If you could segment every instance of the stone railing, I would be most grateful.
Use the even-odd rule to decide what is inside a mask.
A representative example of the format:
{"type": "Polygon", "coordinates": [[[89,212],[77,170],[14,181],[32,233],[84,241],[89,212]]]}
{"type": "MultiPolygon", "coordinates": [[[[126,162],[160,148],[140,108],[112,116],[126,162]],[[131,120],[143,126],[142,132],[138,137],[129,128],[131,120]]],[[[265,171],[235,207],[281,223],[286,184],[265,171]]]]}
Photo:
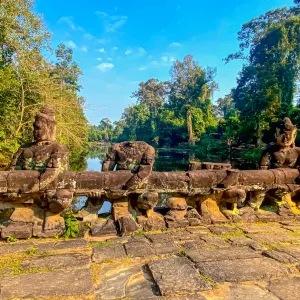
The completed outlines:
{"type": "Polygon", "coordinates": [[[146,230],[158,229],[165,226],[170,227],[182,227],[206,223],[269,220],[297,217],[300,185],[298,183],[299,171],[295,169],[273,169],[269,170],[201,170],[182,172],[152,172],[147,181],[132,189],[124,189],[125,184],[132,176],[131,171],[101,172],[63,172],[52,182],[46,185],[41,185],[41,175],[36,171],[6,171],[0,172],[0,212],[5,215],[9,209],[11,213],[7,223],[3,222],[2,237],[13,235],[23,237],[34,235],[39,236],[52,236],[61,233],[64,229],[64,223],[59,213],[49,211],[47,204],[49,192],[55,198],[59,191],[69,191],[72,195],[79,196],[85,195],[98,200],[90,203],[87,207],[78,213],[78,218],[84,222],[92,222],[94,226],[106,233],[107,219],[105,225],[98,217],[98,211],[105,200],[112,203],[112,224],[132,214],[136,215],[137,226],[133,231],[140,227],[146,230]],[[164,208],[158,208],[155,194],[168,195],[164,208]],[[258,210],[261,206],[272,207],[273,212],[258,210]],[[26,234],[19,234],[21,225],[22,231],[27,230],[26,234]]]}

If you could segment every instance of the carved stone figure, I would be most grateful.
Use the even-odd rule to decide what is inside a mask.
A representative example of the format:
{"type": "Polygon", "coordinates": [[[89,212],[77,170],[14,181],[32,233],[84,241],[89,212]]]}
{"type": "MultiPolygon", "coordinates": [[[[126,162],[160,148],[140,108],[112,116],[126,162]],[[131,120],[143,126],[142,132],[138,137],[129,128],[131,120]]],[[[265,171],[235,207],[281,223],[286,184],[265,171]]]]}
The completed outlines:
{"type": "Polygon", "coordinates": [[[300,166],[300,148],[295,146],[295,142],[297,131],[296,126],[292,124],[291,120],[288,118],[284,118],[284,120],[277,123],[276,126],[275,139],[275,143],[270,143],[265,151],[264,151],[260,160],[260,169],[286,168],[296,168],[300,166]]]}
{"type": "Polygon", "coordinates": [[[112,171],[116,166],[116,170],[131,170],[134,174],[132,178],[125,184],[124,189],[134,189],[146,180],[149,176],[152,170],[155,158],[155,150],[153,147],[142,141],[128,141],[116,144],[111,147],[108,152],[102,166],[102,171],[112,171]]]}
{"type": "MultiPolygon", "coordinates": [[[[102,166],[102,172],[117,170],[130,170],[133,174],[131,178],[127,181],[123,187],[123,189],[128,191],[136,189],[146,182],[152,170],[155,158],[155,150],[153,147],[142,141],[126,141],[113,145],[108,152],[102,166]]],[[[119,231],[122,235],[128,232],[134,231],[138,228],[129,211],[128,198],[125,196],[114,201],[112,208],[113,218],[117,223],[119,231]]]]}
{"type": "Polygon", "coordinates": [[[143,226],[143,229],[147,231],[154,230],[164,229],[165,228],[165,224],[164,217],[160,214],[155,212],[154,209],[158,201],[158,193],[154,192],[146,192],[140,195],[139,195],[136,202],[133,206],[137,211],[137,222],[143,226]]]}
{"type": "Polygon", "coordinates": [[[187,213],[187,204],[185,198],[175,197],[169,197],[166,202],[165,206],[170,209],[169,210],[168,212],[165,216],[166,221],[169,228],[185,227],[189,225],[189,222],[185,217],[187,213]]]}
{"type": "Polygon", "coordinates": [[[62,172],[67,170],[68,164],[68,152],[66,147],[55,140],[56,128],[55,114],[51,106],[47,105],[36,115],[33,126],[34,130],[33,129],[34,142],[21,146],[12,159],[9,169],[12,170],[36,170],[40,172],[40,179],[39,189],[45,191],[45,196],[42,205],[47,207],[52,213],[58,213],[69,207],[72,201],[72,193],[68,190],[65,189],[52,191],[47,189],[48,185],[57,179],[58,175],[62,172]]]}

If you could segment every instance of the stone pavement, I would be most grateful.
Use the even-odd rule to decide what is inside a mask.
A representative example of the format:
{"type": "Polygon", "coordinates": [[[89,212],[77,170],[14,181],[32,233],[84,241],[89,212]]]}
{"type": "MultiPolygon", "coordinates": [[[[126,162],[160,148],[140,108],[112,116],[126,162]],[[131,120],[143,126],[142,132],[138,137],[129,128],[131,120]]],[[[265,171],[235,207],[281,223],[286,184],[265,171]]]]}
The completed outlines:
{"type": "Polygon", "coordinates": [[[280,223],[262,223],[223,225],[214,225],[149,233],[141,232],[129,237],[116,237],[100,241],[95,239],[43,240],[32,239],[20,242],[0,244],[0,299],[60,299],[85,299],[112,300],[121,299],[144,300],[166,299],[175,300],[189,299],[212,300],[300,300],[300,222],[289,221],[280,223]]]}

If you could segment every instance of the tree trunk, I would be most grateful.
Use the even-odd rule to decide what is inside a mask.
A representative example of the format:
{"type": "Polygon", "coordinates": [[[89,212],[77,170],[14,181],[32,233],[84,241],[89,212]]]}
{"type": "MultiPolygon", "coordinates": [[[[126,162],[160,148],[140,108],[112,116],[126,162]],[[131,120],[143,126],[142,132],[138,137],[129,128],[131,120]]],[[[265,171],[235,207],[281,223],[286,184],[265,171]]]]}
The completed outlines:
{"type": "Polygon", "coordinates": [[[262,143],[262,132],[260,123],[260,119],[258,117],[257,123],[256,136],[257,134],[256,146],[260,146],[262,143]]]}
{"type": "Polygon", "coordinates": [[[16,136],[19,133],[22,127],[23,120],[25,108],[25,92],[24,88],[23,81],[20,76],[21,90],[21,107],[20,118],[18,126],[16,130],[16,136]]]}
{"type": "Polygon", "coordinates": [[[188,139],[189,144],[194,145],[195,143],[194,135],[193,133],[192,116],[191,112],[188,108],[187,113],[187,126],[188,130],[189,140],[188,139]]]}

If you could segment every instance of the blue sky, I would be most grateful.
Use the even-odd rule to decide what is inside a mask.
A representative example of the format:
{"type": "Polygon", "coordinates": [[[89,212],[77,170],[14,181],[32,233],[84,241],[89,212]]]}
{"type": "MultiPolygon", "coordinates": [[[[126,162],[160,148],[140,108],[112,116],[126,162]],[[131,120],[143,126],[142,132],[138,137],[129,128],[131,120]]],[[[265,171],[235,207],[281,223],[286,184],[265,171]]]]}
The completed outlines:
{"type": "Polygon", "coordinates": [[[86,114],[91,124],[98,124],[102,118],[107,117],[114,121],[120,118],[124,108],[136,102],[130,96],[137,88],[139,82],[152,78],[163,80],[169,79],[169,71],[173,61],[177,59],[182,60],[186,54],[192,54],[202,67],[208,66],[217,68],[216,80],[219,85],[219,89],[214,96],[214,100],[229,93],[231,88],[235,86],[237,74],[241,69],[242,61],[235,61],[225,65],[223,59],[229,54],[238,50],[237,33],[240,29],[242,24],[270,9],[293,5],[293,0],[253,0],[249,1],[233,0],[229,1],[213,0],[209,1],[197,0],[154,0],[150,1],[124,0],[87,0],[83,1],[75,0],[36,0],[36,11],[44,15],[44,21],[47,27],[52,34],[52,45],[54,49],[60,42],[64,42],[74,50],[74,58],[78,63],[84,74],[81,78],[82,89],[81,93],[87,100],[86,114]]]}

